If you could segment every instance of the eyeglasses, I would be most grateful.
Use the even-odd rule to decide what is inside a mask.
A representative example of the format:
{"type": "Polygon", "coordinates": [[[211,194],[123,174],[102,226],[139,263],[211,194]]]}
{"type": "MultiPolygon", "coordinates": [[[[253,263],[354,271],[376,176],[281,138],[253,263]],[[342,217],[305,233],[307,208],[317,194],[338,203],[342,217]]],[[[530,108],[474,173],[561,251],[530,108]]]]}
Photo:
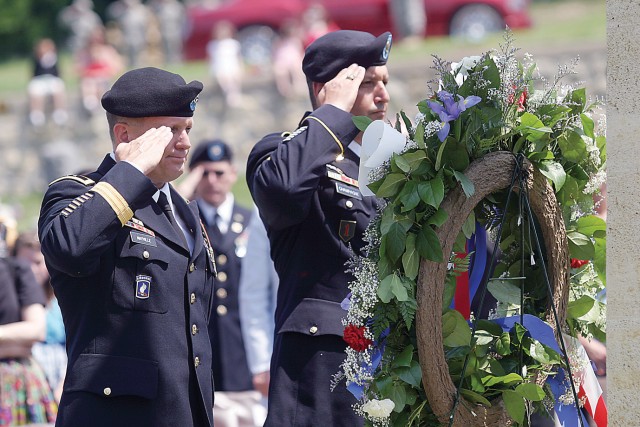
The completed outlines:
{"type": "Polygon", "coordinates": [[[221,178],[225,173],[225,171],[218,170],[214,170],[208,171],[210,170],[205,170],[203,173],[203,178],[207,178],[211,173],[215,174],[217,178],[221,178]]]}

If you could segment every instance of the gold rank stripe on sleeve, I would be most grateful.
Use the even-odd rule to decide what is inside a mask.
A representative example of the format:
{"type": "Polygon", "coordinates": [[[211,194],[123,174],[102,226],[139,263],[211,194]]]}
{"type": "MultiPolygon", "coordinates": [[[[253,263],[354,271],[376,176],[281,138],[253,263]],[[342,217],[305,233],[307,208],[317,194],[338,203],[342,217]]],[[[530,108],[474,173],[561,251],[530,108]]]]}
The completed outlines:
{"type": "Polygon", "coordinates": [[[86,201],[92,198],[94,194],[88,193],[83,194],[77,197],[73,200],[71,202],[67,207],[62,210],[61,214],[66,217],[67,217],[72,213],[86,201]]]}
{"type": "Polygon", "coordinates": [[[91,191],[100,194],[109,204],[117,216],[123,226],[134,216],[133,212],[126,201],[118,191],[110,184],[106,182],[100,182],[94,186],[91,191]]]}

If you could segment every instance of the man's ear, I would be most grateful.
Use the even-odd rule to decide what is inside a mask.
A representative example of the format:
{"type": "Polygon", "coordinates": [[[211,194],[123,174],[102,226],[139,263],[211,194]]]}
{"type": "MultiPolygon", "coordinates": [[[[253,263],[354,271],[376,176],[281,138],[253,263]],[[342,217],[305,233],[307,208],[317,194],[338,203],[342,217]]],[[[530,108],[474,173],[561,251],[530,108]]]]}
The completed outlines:
{"type": "Polygon", "coordinates": [[[118,144],[123,142],[127,143],[129,142],[128,127],[125,123],[119,122],[114,125],[113,129],[113,133],[115,137],[115,142],[118,144]]]}

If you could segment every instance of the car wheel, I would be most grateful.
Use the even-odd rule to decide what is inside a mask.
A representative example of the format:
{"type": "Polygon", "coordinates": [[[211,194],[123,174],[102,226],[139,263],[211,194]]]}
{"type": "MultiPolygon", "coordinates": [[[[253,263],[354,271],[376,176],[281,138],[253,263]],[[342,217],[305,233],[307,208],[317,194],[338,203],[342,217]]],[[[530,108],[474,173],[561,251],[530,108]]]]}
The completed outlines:
{"type": "Polygon", "coordinates": [[[453,16],[450,26],[450,35],[467,38],[472,41],[478,41],[484,38],[488,33],[492,32],[501,31],[504,27],[504,22],[500,14],[490,6],[481,4],[474,4],[463,7],[453,16]]]}
{"type": "Polygon", "coordinates": [[[271,60],[272,47],[275,36],[275,32],[271,27],[260,25],[253,25],[243,28],[237,32],[237,38],[241,44],[242,54],[245,61],[248,65],[261,67],[269,64],[271,60]]]}

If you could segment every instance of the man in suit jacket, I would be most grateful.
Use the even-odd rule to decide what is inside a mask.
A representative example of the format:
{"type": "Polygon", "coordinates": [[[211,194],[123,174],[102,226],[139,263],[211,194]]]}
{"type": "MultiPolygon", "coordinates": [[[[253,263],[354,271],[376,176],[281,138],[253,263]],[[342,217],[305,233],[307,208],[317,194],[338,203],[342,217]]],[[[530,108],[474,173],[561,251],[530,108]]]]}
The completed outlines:
{"type": "Polygon", "coordinates": [[[64,320],[67,337],[68,369],[58,413],[57,426],[212,426],[213,389],[211,344],[207,327],[212,305],[215,267],[211,245],[201,225],[197,206],[182,199],[169,183],[182,174],[191,145],[188,135],[193,125],[193,115],[202,84],[196,80],[187,84],[181,76],[155,68],[143,68],[126,72],[101,99],[107,115],[113,150],[93,173],[63,177],[51,183],[43,201],[39,222],[39,233],[42,249],[64,320]]]}
{"type": "Polygon", "coordinates": [[[363,234],[377,208],[376,198],[363,198],[357,183],[361,134],[352,120],[353,116],[367,116],[373,120],[385,118],[389,97],[386,87],[389,77],[386,64],[391,46],[391,33],[386,33],[378,37],[359,31],[340,30],[320,37],[307,48],[303,62],[303,70],[307,77],[313,112],[303,118],[300,128],[288,136],[273,134],[266,136],[253,149],[248,159],[247,182],[267,230],[271,244],[272,255],[280,280],[275,318],[276,335],[272,359],[268,417],[265,426],[355,426],[363,424],[363,419],[355,414],[352,407],[355,400],[342,384],[331,391],[331,380],[345,358],[342,319],[346,314],[339,304],[348,294],[347,284],[353,278],[344,265],[355,253],[360,254],[364,246],[363,234]]]}
{"type": "Polygon", "coordinates": [[[202,220],[213,243],[218,274],[215,282],[214,307],[209,324],[209,331],[212,338],[213,371],[216,393],[216,403],[214,407],[214,421],[216,426],[261,427],[266,416],[266,409],[260,403],[260,393],[254,390],[241,330],[239,302],[239,290],[242,260],[246,254],[249,235],[247,229],[252,212],[236,203],[231,190],[237,179],[231,147],[220,139],[202,141],[194,148],[189,165],[190,173],[180,187],[183,195],[197,202],[202,220]]]}

